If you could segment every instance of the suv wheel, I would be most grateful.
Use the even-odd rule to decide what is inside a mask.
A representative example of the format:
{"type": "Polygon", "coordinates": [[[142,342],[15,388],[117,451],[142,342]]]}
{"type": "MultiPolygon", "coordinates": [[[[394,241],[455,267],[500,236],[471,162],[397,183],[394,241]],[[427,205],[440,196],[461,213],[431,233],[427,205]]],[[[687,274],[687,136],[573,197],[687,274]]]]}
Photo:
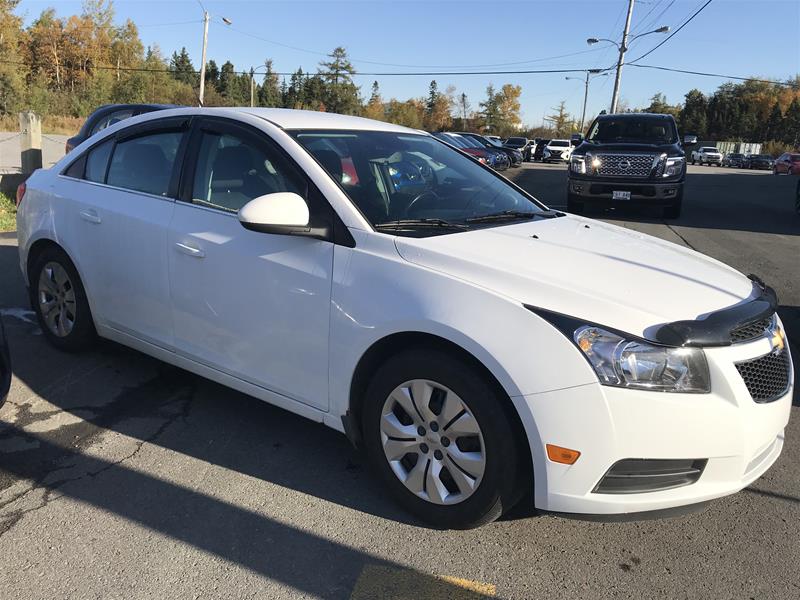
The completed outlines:
{"type": "Polygon", "coordinates": [[[394,356],[378,370],[367,390],[362,418],[364,443],[370,460],[395,499],[410,512],[435,527],[463,529],[475,527],[495,520],[516,503],[524,491],[519,467],[526,462],[520,459],[513,429],[503,407],[504,400],[472,367],[442,351],[417,349],[394,356]]]}
{"type": "Polygon", "coordinates": [[[63,250],[52,246],[45,249],[30,267],[30,287],[31,301],[44,334],[53,345],[62,350],[75,351],[85,348],[93,341],[96,335],[92,317],[85,291],[77,271],[72,262],[63,250]]]}
{"type": "Polygon", "coordinates": [[[680,217],[682,209],[682,193],[680,193],[673,203],[663,208],[663,218],[668,219],[676,219],[680,217]]]}
{"type": "Polygon", "coordinates": [[[584,207],[584,203],[578,200],[578,198],[575,194],[568,193],[567,202],[567,212],[575,214],[582,214],[584,207]]]}

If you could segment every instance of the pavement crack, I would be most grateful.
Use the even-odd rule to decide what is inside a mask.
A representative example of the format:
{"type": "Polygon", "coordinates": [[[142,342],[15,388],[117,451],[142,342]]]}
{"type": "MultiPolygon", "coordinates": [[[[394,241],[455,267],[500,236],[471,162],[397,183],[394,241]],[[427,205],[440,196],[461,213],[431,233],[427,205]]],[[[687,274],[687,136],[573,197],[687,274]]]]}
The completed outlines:
{"type": "Polygon", "coordinates": [[[686,246],[693,250],[697,251],[697,249],[680,233],[670,224],[664,221],[665,226],[682,240],[686,246]]]}

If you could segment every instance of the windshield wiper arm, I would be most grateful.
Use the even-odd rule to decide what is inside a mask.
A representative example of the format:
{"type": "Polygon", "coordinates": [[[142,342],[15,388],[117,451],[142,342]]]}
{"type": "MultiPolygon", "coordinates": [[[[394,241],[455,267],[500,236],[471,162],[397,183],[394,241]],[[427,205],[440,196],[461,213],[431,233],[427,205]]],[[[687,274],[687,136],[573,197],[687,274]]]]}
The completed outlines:
{"type": "Polygon", "coordinates": [[[436,227],[461,230],[468,229],[468,225],[451,222],[443,219],[433,218],[422,218],[418,219],[403,219],[378,223],[374,225],[375,229],[381,230],[384,229],[398,229],[404,227],[436,227]]]}
{"type": "Polygon", "coordinates": [[[480,223],[504,220],[526,219],[547,218],[556,218],[564,215],[564,213],[552,210],[534,212],[532,211],[525,211],[508,210],[470,218],[464,220],[468,223],[480,223]]]}

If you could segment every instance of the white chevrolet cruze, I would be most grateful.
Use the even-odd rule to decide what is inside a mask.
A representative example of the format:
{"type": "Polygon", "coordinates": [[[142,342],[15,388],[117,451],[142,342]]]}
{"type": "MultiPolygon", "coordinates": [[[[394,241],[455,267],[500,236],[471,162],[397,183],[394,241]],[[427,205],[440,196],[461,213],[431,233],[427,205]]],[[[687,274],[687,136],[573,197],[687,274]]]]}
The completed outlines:
{"type": "Polygon", "coordinates": [[[790,412],[793,376],[790,352],[776,310],[776,294],[761,282],[693,251],[631,231],[554,211],[468,156],[427,134],[381,122],[322,113],[274,109],[184,109],[161,111],[124,121],[85,141],[52,168],[36,172],[18,192],[19,261],[44,333],[54,345],[65,350],[83,349],[97,334],[342,431],[366,452],[395,499],[435,527],[470,527],[491,521],[524,499],[543,511],[617,518],[673,512],[740,490],[764,473],[779,457],[790,412]]]}

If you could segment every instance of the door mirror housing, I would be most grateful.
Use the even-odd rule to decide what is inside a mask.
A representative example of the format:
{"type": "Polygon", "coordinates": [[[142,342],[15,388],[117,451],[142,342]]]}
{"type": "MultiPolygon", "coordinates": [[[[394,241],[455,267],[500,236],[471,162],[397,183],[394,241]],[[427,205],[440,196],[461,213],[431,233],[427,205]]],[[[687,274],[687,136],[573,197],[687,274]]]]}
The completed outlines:
{"type": "Polygon", "coordinates": [[[683,143],[686,145],[692,145],[697,143],[697,136],[691,135],[685,135],[683,139],[683,143]]]}
{"type": "Polygon", "coordinates": [[[316,228],[310,226],[310,212],[307,202],[299,195],[292,192],[278,192],[260,196],[251,200],[238,211],[238,218],[243,227],[249,230],[268,234],[304,236],[328,240],[330,236],[328,227],[316,228]]]}
{"type": "Polygon", "coordinates": [[[580,144],[581,144],[584,139],[584,137],[582,133],[572,133],[570,139],[571,145],[576,146],[580,144]]]}

